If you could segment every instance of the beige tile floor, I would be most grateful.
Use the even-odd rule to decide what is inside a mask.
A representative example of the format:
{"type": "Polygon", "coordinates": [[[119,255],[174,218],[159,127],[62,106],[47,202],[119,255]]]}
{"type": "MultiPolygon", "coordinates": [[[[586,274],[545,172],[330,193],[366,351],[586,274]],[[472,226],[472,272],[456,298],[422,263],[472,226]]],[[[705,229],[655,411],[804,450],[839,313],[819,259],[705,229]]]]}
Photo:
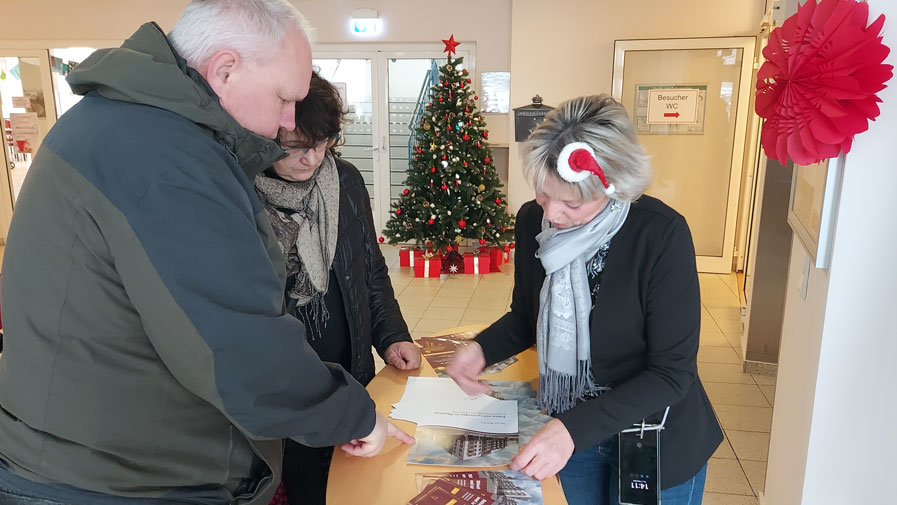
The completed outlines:
{"type": "MultiPolygon", "coordinates": [[[[702,297],[702,331],[698,359],[700,376],[727,437],[710,461],[704,499],[704,505],[757,505],[757,494],[763,490],[776,381],[774,377],[742,373],[740,350],[742,329],[736,279],[735,275],[700,274],[702,297]]],[[[383,248],[398,301],[414,338],[455,326],[478,323],[491,323],[508,310],[513,283],[513,264],[502,266],[502,272],[485,275],[455,275],[442,278],[416,279],[410,269],[398,267],[398,248],[386,246],[383,248]]]]}

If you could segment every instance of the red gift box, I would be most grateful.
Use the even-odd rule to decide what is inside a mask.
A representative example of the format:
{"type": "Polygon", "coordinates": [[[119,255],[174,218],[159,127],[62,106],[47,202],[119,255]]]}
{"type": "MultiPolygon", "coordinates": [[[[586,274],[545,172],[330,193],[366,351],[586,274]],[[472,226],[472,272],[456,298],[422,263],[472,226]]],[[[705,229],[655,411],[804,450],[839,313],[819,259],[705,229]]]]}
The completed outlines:
{"type": "Polygon", "coordinates": [[[414,273],[415,277],[439,277],[442,269],[442,256],[437,255],[429,258],[420,257],[414,264],[414,273]]]}
{"type": "Polygon", "coordinates": [[[416,262],[423,256],[423,250],[415,248],[409,247],[401,247],[399,251],[400,267],[414,267],[416,262]]]}
{"type": "Polygon", "coordinates": [[[496,247],[485,246],[478,248],[479,254],[489,256],[490,260],[490,272],[501,272],[500,266],[503,262],[504,256],[502,250],[496,247]]]}
{"type": "Polygon", "coordinates": [[[489,255],[479,255],[469,252],[464,254],[464,272],[467,274],[485,274],[490,272],[491,261],[489,255]]]}

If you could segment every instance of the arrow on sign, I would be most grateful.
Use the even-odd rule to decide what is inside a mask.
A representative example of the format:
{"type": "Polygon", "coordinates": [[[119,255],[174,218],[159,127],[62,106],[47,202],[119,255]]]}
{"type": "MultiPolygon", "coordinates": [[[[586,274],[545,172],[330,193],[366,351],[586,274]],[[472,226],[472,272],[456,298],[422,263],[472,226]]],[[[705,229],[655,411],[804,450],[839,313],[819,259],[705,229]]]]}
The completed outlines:
{"type": "Polygon", "coordinates": [[[664,113],[664,117],[672,117],[677,118],[681,115],[677,112],[673,113],[664,113]]]}

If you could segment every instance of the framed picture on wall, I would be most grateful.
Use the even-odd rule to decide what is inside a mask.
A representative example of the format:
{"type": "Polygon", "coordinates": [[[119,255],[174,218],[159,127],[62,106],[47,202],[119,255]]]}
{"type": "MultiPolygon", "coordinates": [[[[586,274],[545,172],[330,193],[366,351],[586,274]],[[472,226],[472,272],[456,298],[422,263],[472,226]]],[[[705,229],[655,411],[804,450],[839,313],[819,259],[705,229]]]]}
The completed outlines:
{"type": "Polygon", "coordinates": [[[845,160],[843,152],[840,156],[810,165],[794,165],[790,199],[787,218],[788,223],[818,268],[828,268],[830,262],[832,241],[845,160]]]}

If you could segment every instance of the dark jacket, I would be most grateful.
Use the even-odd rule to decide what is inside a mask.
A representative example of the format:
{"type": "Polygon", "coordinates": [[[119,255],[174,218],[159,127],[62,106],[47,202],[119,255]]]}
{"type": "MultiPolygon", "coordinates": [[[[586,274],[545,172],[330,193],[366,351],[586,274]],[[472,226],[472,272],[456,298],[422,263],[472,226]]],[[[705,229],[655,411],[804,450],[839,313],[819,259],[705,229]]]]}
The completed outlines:
{"type": "MultiPolygon", "coordinates": [[[[692,239],[684,218],[659,200],[644,196],[633,204],[623,227],[612,240],[591,320],[591,348],[593,373],[598,384],[611,386],[612,390],[591,400],[582,402],[558,417],[569,431],[578,451],[591,446],[644,419],[658,421],[666,406],[670,406],[669,418],[661,435],[661,476],[663,489],[680,484],[694,475],[709,459],[724,437],[697,374],[697,358],[700,328],[700,294],[692,239]]],[[[534,201],[522,206],[517,218],[515,284],[510,312],[476,337],[484,351],[488,365],[524,350],[535,343],[540,290],[546,273],[535,255],[538,246],[535,237],[541,230],[542,210],[534,201]]]]}
{"type": "Polygon", "coordinates": [[[332,267],[338,280],[343,299],[351,346],[351,373],[361,384],[367,384],[375,375],[374,361],[370,351],[372,344],[382,358],[390,344],[403,341],[413,342],[394,295],[386,264],[379,247],[370,204],[370,197],[361,174],[351,163],[336,157],[340,188],[339,221],[337,245],[332,267]]]}
{"type": "Polygon", "coordinates": [[[58,120],[38,152],[19,197],[9,233],[3,265],[4,352],[0,372],[0,474],[29,480],[28,491],[71,503],[116,503],[115,496],[156,498],[161,502],[268,504],[278,482],[284,437],[314,446],[326,446],[369,435],[375,423],[374,405],[364,388],[341,367],[325,365],[303,341],[304,325],[283,311],[285,261],[252,183],[255,175],[284,155],[276,143],[243,129],[220,105],[206,82],[178,57],[157,25],[147,23],[118,49],[97,50],[68,77],[74,90],[87,96],[58,120]]]}

